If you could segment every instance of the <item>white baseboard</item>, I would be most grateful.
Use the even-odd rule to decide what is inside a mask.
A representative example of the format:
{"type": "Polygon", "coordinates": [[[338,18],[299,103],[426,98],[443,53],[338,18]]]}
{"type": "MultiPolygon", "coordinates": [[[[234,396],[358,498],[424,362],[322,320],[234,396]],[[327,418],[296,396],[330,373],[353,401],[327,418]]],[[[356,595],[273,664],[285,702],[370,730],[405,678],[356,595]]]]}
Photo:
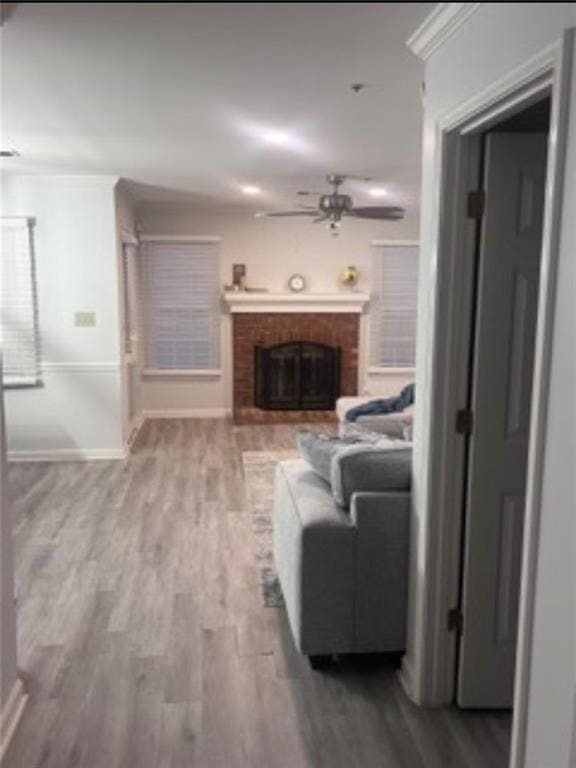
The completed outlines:
{"type": "Polygon", "coordinates": [[[193,408],[195,409],[155,410],[147,410],[143,412],[144,419],[163,419],[176,418],[180,419],[217,418],[225,418],[231,416],[231,409],[221,408],[193,408]]]}
{"type": "Polygon", "coordinates": [[[142,428],[144,424],[145,420],[144,414],[141,412],[135,420],[133,425],[127,442],[126,449],[127,456],[131,451],[135,443],[139,433],[142,428]]]}
{"type": "Polygon", "coordinates": [[[21,462],[60,462],[83,461],[116,460],[122,460],[127,458],[136,439],[138,433],[147,419],[223,419],[231,416],[231,410],[224,408],[197,408],[197,409],[163,410],[155,410],[143,411],[137,420],[125,448],[121,449],[66,449],[23,451],[17,450],[8,450],[7,460],[12,463],[21,462]]]}
{"type": "Polygon", "coordinates": [[[7,457],[9,462],[55,462],[113,460],[121,460],[126,458],[127,453],[125,449],[54,449],[56,450],[24,451],[9,451],[7,457]]]}
{"type": "Polygon", "coordinates": [[[406,655],[404,655],[401,664],[400,668],[396,673],[404,691],[410,700],[415,702],[414,693],[414,676],[413,665],[408,659],[406,655]]]}
{"type": "Polygon", "coordinates": [[[28,699],[28,695],[25,691],[21,679],[17,678],[4,706],[0,714],[0,763],[6,752],[27,704],[28,699]]]}

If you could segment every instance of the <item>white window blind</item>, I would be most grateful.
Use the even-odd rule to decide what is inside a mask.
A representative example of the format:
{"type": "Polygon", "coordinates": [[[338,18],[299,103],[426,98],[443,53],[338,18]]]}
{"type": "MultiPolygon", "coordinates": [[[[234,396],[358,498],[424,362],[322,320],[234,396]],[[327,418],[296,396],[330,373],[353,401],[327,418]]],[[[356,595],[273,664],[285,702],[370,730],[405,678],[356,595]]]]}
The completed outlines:
{"type": "Polygon", "coordinates": [[[144,368],[147,373],[216,372],[220,366],[220,309],[219,244],[214,241],[158,241],[142,243],[140,261],[140,312],[144,350],[144,368]]]}
{"type": "Polygon", "coordinates": [[[380,368],[413,368],[415,364],[415,351],[417,308],[418,245],[373,245],[373,285],[370,309],[370,366],[380,368]]]}
{"type": "Polygon", "coordinates": [[[3,384],[8,387],[37,385],[40,381],[40,353],[33,232],[34,219],[17,218],[0,220],[1,240],[1,310],[0,339],[3,355],[3,384]]]}

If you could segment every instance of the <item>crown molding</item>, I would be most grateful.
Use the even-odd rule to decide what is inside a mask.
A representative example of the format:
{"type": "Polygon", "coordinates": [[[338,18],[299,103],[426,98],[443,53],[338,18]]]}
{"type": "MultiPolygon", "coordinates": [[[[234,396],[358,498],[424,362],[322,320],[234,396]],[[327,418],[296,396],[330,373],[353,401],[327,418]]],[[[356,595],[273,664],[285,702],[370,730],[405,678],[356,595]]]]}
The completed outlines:
{"type": "Polygon", "coordinates": [[[481,7],[483,3],[439,3],[432,12],[408,39],[406,44],[418,57],[425,61],[429,58],[431,54],[439,48],[481,7]]]}

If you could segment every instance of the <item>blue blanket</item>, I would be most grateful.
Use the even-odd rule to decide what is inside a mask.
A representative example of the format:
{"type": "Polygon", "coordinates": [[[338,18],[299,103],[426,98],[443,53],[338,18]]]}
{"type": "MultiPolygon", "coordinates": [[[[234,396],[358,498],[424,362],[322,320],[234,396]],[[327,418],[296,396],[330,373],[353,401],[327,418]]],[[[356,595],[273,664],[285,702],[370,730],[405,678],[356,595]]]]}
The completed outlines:
{"type": "Polygon", "coordinates": [[[368,416],[401,412],[406,408],[413,404],[415,400],[415,384],[411,383],[402,389],[399,395],[387,398],[376,399],[355,407],[346,412],[346,420],[350,422],[355,422],[360,416],[368,416]]]}

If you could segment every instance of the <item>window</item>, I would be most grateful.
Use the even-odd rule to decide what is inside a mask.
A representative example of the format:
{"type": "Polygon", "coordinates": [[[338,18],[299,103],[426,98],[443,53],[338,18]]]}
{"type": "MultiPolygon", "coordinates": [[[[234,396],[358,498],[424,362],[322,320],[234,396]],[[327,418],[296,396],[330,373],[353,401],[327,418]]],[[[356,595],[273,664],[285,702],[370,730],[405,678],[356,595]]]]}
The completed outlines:
{"type": "Polygon", "coordinates": [[[7,218],[0,221],[1,239],[1,309],[0,342],[3,353],[3,384],[7,387],[35,386],[40,382],[40,352],[33,234],[34,220],[23,218],[7,218]]]}
{"type": "Polygon", "coordinates": [[[370,366],[376,368],[413,368],[415,364],[415,351],[417,303],[418,246],[414,244],[374,244],[373,249],[373,286],[370,309],[370,366]]]}
{"type": "Polygon", "coordinates": [[[220,312],[219,247],[216,239],[180,240],[167,240],[144,241],[141,249],[140,272],[142,333],[144,345],[144,372],[150,374],[173,373],[217,373],[220,366],[220,312]]]}

